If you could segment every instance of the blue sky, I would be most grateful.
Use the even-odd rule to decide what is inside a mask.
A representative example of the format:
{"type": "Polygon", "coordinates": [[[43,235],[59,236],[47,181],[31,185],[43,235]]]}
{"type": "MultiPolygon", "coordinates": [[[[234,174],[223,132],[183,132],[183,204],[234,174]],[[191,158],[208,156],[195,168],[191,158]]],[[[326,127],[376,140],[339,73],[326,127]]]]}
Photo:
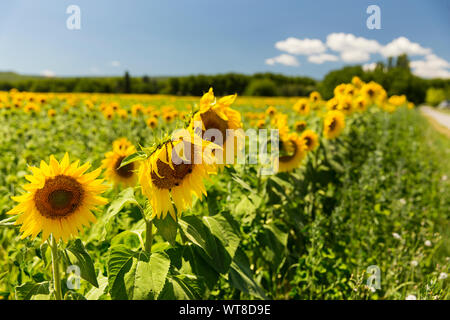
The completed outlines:
{"type": "Polygon", "coordinates": [[[15,0],[0,2],[0,71],[14,71],[25,74],[42,74],[62,76],[75,75],[120,75],[127,69],[133,75],[166,75],[209,74],[229,72],[251,73],[268,71],[294,75],[304,75],[320,79],[329,71],[347,64],[364,64],[369,69],[372,62],[385,59],[382,52],[396,52],[406,47],[413,55],[415,72],[420,75],[450,77],[450,1],[404,1],[348,0],[344,1],[258,0],[146,0],[137,1],[87,0],[15,0]],[[381,30],[369,30],[366,26],[368,5],[378,5],[381,10],[381,30]],[[66,8],[73,4],[81,8],[81,30],[68,30],[66,8]],[[390,43],[401,36],[401,41],[390,43]]]}

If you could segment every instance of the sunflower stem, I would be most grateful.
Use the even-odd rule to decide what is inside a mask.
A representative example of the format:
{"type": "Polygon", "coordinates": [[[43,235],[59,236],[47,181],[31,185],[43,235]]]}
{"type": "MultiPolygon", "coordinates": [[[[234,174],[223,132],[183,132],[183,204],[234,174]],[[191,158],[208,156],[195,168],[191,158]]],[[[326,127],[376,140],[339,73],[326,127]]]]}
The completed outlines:
{"type": "Polygon", "coordinates": [[[145,252],[150,254],[153,240],[153,231],[152,233],[153,224],[152,220],[145,220],[146,226],[146,230],[145,245],[145,249],[144,247],[145,252]]]}
{"type": "Polygon", "coordinates": [[[60,272],[59,267],[58,246],[58,245],[53,235],[51,235],[51,239],[50,243],[52,258],[53,280],[55,294],[56,300],[62,300],[61,283],[60,272]]]}

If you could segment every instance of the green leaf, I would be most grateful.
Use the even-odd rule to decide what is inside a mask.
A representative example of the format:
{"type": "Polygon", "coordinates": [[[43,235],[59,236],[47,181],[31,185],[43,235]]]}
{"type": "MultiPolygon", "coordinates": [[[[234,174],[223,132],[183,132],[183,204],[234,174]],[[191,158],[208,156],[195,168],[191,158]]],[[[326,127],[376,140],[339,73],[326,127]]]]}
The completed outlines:
{"type": "Polygon", "coordinates": [[[232,259],[239,245],[240,241],[239,232],[239,228],[237,224],[233,219],[229,213],[225,212],[212,216],[207,216],[203,217],[203,219],[213,235],[217,237],[222,243],[229,254],[232,259]]]}
{"type": "Polygon", "coordinates": [[[195,216],[187,216],[180,219],[179,224],[184,235],[193,243],[202,249],[199,253],[196,249],[192,251],[194,255],[200,253],[204,261],[208,263],[212,267],[219,273],[224,274],[228,272],[234,253],[239,243],[239,237],[237,236],[236,227],[231,217],[228,213],[224,213],[210,217],[205,217],[201,220],[195,216]]]}
{"type": "Polygon", "coordinates": [[[36,283],[26,283],[16,287],[15,290],[16,299],[19,300],[30,300],[33,296],[38,295],[49,295],[50,293],[50,284],[49,280],[44,282],[36,283]]]}
{"type": "Polygon", "coordinates": [[[133,162],[146,159],[147,157],[147,156],[146,152],[142,151],[137,151],[137,152],[130,155],[123,159],[119,168],[117,169],[119,169],[133,162]]]}
{"type": "Polygon", "coordinates": [[[208,256],[212,259],[216,254],[217,248],[213,237],[209,229],[203,224],[202,220],[195,216],[187,216],[179,219],[179,223],[180,227],[184,234],[190,241],[203,249],[208,256]]]}
{"type": "MultiPolygon", "coordinates": [[[[213,290],[220,276],[219,272],[213,267],[202,249],[196,245],[190,243],[183,252],[183,256],[184,260],[189,262],[191,272],[187,271],[186,272],[193,273],[197,275],[207,285],[210,290],[213,290]]],[[[226,256],[227,254],[226,250],[225,252],[226,256]]]]}
{"type": "Polygon", "coordinates": [[[167,277],[167,280],[163,290],[159,296],[159,300],[198,300],[202,299],[206,288],[200,280],[196,277],[192,275],[176,275],[167,277]]]}
{"type": "Polygon", "coordinates": [[[166,281],[166,277],[170,266],[170,259],[165,253],[152,253],[148,259],[144,253],[140,254],[132,268],[130,273],[126,274],[126,281],[129,287],[133,288],[132,293],[129,298],[137,300],[149,300],[147,299],[155,300],[163,288],[166,281]]]}
{"type": "Polygon", "coordinates": [[[64,296],[64,300],[86,300],[86,299],[82,294],[75,292],[71,290],[68,290],[64,296]]]}
{"type": "Polygon", "coordinates": [[[141,251],[135,252],[122,245],[111,248],[110,255],[107,263],[108,269],[108,281],[109,291],[113,299],[119,299],[123,300],[130,299],[140,300],[147,299],[156,299],[163,288],[165,283],[168,271],[170,267],[170,258],[164,253],[153,253],[149,256],[145,253],[141,251]]]}
{"type": "Polygon", "coordinates": [[[141,242],[140,235],[136,232],[130,231],[126,231],[122,232],[117,235],[113,238],[111,240],[111,246],[116,246],[121,244],[127,246],[128,248],[138,250],[141,246],[141,242]]]}
{"type": "Polygon", "coordinates": [[[263,289],[260,285],[258,285],[254,279],[253,274],[250,268],[250,264],[247,257],[244,252],[240,249],[238,249],[231,265],[231,268],[229,274],[229,280],[231,285],[235,288],[245,293],[253,296],[260,299],[268,299],[263,289]]]}
{"type": "Polygon", "coordinates": [[[281,263],[285,255],[286,249],[287,244],[288,234],[283,232],[273,224],[263,226],[264,231],[258,235],[257,239],[260,246],[261,254],[264,259],[268,262],[270,262],[270,266],[275,270],[277,270],[281,263]]]}
{"type": "Polygon", "coordinates": [[[97,279],[98,284],[99,282],[99,287],[97,288],[92,288],[85,296],[87,300],[99,300],[105,295],[108,283],[108,278],[100,274],[97,279]]]}
{"type": "Polygon", "coordinates": [[[95,271],[94,265],[92,260],[90,256],[86,250],[81,240],[77,239],[69,244],[66,250],[69,254],[68,255],[70,265],[77,265],[80,269],[80,277],[92,284],[93,286],[98,287],[98,284],[95,271]]]}
{"type": "Polygon", "coordinates": [[[128,300],[124,278],[125,274],[130,270],[133,264],[133,259],[135,252],[122,244],[117,246],[111,247],[110,252],[107,263],[108,283],[108,289],[110,294],[113,299],[128,300]]]}
{"type": "Polygon", "coordinates": [[[170,244],[175,245],[176,238],[178,225],[169,214],[166,218],[162,219],[154,219],[153,222],[160,233],[164,240],[168,241],[170,244]]]}
{"type": "Polygon", "coordinates": [[[132,203],[138,205],[138,203],[134,196],[134,188],[130,187],[122,191],[119,195],[110,205],[106,213],[103,217],[104,225],[102,233],[102,239],[105,239],[107,232],[110,228],[111,222],[114,216],[118,214],[126,204],[132,203]]]}

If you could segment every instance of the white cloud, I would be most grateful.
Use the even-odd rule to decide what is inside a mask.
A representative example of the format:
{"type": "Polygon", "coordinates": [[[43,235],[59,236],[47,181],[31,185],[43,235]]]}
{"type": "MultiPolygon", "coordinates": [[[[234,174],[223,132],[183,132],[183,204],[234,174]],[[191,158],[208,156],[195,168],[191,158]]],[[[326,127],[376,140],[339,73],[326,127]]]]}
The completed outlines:
{"type": "Polygon", "coordinates": [[[282,54],[276,57],[272,58],[270,58],[265,60],[265,63],[269,65],[273,65],[277,63],[280,64],[282,64],[288,66],[299,66],[300,64],[296,58],[294,56],[286,54],[282,54]]]}
{"type": "Polygon", "coordinates": [[[431,49],[422,47],[420,44],[412,42],[405,37],[400,37],[395,39],[380,49],[381,54],[386,57],[395,57],[405,53],[411,56],[418,55],[426,55],[431,54],[431,49]]]}
{"type": "Polygon", "coordinates": [[[48,78],[54,77],[56,76],[55,72],[51,70],[42,70],[40,74],[45,77],[50,77],[48,78]]]}
{"type": "Polygon", "coordinates": [[[324,54],[313,55],[309,56],[308,59],[309,62],[317,64],[321,64],[328,61],[338,61],[339,59],[337,56],[329,54],[323,53],[324,54]]]}
{"type": "Polygon", "coordinates": [[[375,40],[367,39],[363,37],[357,37],[353,34],[337,33],[332,33],[327,36],[326,44],[329,48],[333,50],[341,53],[341,59],[346,62],[362,62],[370,60],[370,53],[376,53],[381,49],[381,45],[375,40]]]}
{"type": "Polygon", "coordinates": [[[447,61],[433,54],[426,55],[424,60],[418,60],[409,62],[412,69],[412,73],[420,77],[427,78],[437,78],[450,79],[450,71],[448,70],[450,67],[450,63],[447,61]]]}
{"type": "Polygon", "coordinates": [[[120,66],[120,62],[118,61],[112,61],[111,64],[113,67],[119,67],[120,66]]]}
{"type": "Polygon", "coordinates": [[[341,59],[345,62],[353,63],[357,63],[364,62],[370,60],[370,54],[364,51],[354,50],[348,50],[350,51],[345,51],[341,53],[341,59]]]}
{"type": "Polygon", "coordinates": [[[317,39],[312,39],[304,38],[306,39],[301,39],[290,37],[285,40],[280,41],[276,42],[275,47],[280,50],[292,54],[301,55],[299,54],[306,55],[317,54],[322,53],[326,51],[326,46],[321,40],[317,39]]]}
{"type": "Polygon", "coordinates": [[[374,62],[370,63],[368,63],[363,65],[362,67],[364,71],[373,71],[376,67],[377,64],[374,62]]]}

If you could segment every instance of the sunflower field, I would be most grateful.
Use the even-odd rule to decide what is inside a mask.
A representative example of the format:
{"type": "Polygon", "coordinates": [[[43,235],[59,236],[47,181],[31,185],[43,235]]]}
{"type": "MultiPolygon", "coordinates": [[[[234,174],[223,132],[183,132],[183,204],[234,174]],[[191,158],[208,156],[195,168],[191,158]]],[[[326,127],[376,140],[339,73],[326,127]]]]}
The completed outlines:
{"type": "Polygon", "coordinates": [[[449,225],[450,201],[450,141],[435,131],[405,96],[391,96],[376,82],[365,83],[355,76],[351,82],[336,86],[332,100],[324,101],[318,92],[300,98],[215,96],[212,87],[201,97],[185,97],[158,95],[58,93],[0,92],[0,299],[113,300],[346,299],[449,299],[448,275],[450,259],[449,225]],[[262,174],[262,164],[234,161],[223,163],[231,149],[249,150],[249,144],[245,137],[228,136],[227,129],[242,132],[251,128],[277,130],[279,139],[269,141],[267,148],[280,150],[277,158],[269,160],[278,169],[271,175],[262,174]],[[217,129],[225,138],[219,141],[207,136],[208,129],[217,129]],[[172,132],[182,130],[185,134],[174,139],[172,132]],[[200,158],[201,162],[189,161],[193,157],[200,158]]]}

